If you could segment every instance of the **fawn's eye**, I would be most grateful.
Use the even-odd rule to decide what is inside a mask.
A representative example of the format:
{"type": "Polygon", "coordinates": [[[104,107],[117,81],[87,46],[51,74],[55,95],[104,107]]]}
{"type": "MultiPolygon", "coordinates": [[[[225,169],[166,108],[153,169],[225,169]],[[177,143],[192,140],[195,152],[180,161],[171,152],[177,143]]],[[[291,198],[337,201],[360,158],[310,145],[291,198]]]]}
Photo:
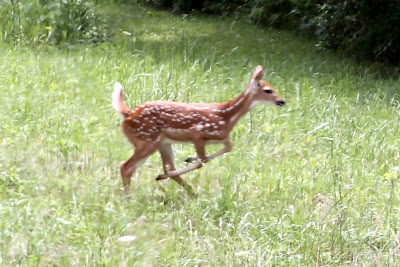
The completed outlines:
{"type": "Polygon", "coordinates": [[[270,89],[264,89],[264,92],[267,94],[272,94],[272,90],[270,89]]]}

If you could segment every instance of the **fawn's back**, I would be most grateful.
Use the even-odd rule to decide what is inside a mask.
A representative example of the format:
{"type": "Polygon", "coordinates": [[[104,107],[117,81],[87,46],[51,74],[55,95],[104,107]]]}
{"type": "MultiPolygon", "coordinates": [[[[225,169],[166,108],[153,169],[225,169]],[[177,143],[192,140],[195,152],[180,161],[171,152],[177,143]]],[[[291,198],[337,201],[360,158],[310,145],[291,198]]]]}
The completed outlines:
{"type": "Polygon", "coordinates": [[[223,134],[227,124],[223,114],[225,113],[220,104],[193,104],[165,101],[151,101],[143,104],[129,111],[122,125],[124,133],[151,142],[157,142],[165,140],[164,142],[188,142],[192,140],[193,135],[199,135],[206,140],[222,140],[227,136],[223,134]]]}

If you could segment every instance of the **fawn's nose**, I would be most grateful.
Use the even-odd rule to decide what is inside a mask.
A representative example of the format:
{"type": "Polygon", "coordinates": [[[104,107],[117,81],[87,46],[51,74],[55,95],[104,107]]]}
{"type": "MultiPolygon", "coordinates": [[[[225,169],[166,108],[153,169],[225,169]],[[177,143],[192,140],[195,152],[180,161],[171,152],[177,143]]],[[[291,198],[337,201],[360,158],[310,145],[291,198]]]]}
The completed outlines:
{"type": "Polygon", "coordinates": [[[279,106],[284,106],[285,105],[285,101],[284,100],[280,100],[275,103],[279,106]]]}

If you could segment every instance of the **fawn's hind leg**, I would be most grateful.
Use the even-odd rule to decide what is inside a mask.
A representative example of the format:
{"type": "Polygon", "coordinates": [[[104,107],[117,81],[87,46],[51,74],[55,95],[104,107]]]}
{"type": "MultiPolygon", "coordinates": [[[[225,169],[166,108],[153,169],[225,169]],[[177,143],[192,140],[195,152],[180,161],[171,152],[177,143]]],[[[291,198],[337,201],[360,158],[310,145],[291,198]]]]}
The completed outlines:
{"type": "MultiPolygon", "coordinates": [[[[160,145],[159,150],[163,162],[163,166],[164,172],[166,175],[168,172],[172,172],[176,170],[175,164],[174,155],[171,144],[160,145]]],[[[188,193],[193,194],[193,190],[191,186],[184,180],[178,175],[177,175],[170,177],[174,180],[188,191],[188,193]]],[[[161,175],[156,180],[160,180],[168,178],[170,176],[166,176],[165,178],[161,175]]]]}
{"type": "Polygon", "coordinates": [[[126,161],[120,164],[120,168],[125,194],[129,195],[129,189],[130,185],[131,177],[134,171],[144,163],[147,158],[157,150],[158,145],[152,143],[141,141],[143,142],[136,142],[134,154],[126,161]]]}

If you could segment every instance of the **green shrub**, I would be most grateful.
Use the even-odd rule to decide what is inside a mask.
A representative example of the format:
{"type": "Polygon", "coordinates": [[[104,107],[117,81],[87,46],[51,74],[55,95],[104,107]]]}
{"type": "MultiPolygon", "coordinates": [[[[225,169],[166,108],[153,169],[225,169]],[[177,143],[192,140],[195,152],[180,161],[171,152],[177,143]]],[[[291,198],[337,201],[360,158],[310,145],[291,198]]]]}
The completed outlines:
{"type": "Polygon", "coordinates": [[[291,20],[292,15],[290,11],[292,10],[292,4],[290,0],[253,0],[251,6],[250,19],[257,24],[271,26],[281,28],[281,27],[289,25],[291,20]]]}
{"type": "Polygon", "coordinates": [[[91,42],[93,43],[105,40],[107,35],[104,18],[100,19],[96,14],[96,10],[94,2],[90,1],[72,0],[36,0],[32,1],[26,0],[18,1],[13,1],[1,0],[0,14],[1,30],[1,40],[16,43],[41,43],[58,44],[64,41],[71,42],[79,41],[80,42],[91,42]]]}
{"type": "Polygon", "coordinates": [[[366,59],[396,64],[400,64],[400,0],[389,1],[377,0],[350,0],[346,1],[338,0],[275,0],[252,0],[250,18],[258,24],[262,24],[279,28],[288,28],[297,30],[302,32],[306,31],[311,32],[316,36],[319,46],[344,51],[360,59],[366,59]]]}
{"type": "Polygon", "coordinates": [[[338,50],[342,50],[355,55],[359,58],[363,58],[396,64],[400,64],[400,0],[394,0],[390,1],[376,0],[372,1],[362,0],[338,1],[340,0],[327,0],[324,4],[319,6],[319,10],[314,19],[316,29],[316,34],[320,45],[338,50]]]}

